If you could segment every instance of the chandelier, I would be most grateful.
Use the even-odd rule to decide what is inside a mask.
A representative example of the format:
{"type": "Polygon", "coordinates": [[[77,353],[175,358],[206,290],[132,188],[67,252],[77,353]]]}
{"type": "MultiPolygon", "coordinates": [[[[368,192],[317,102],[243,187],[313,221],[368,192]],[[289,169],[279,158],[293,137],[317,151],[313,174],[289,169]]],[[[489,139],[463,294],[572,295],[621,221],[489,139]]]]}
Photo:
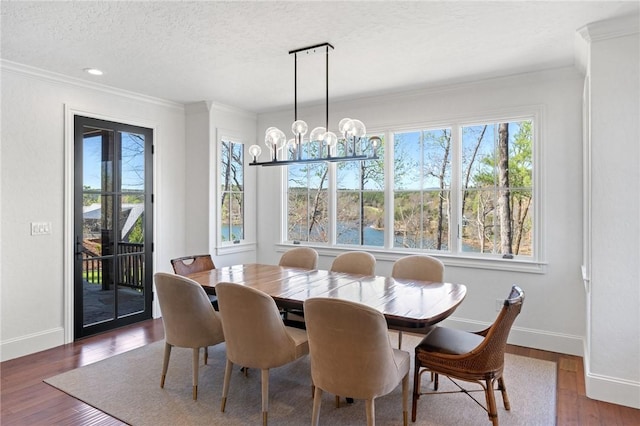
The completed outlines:
{"type": "Polygon", "coordinates": [[[248,165],[272,166],[302,163],[349,161],[373,160],[378,159],[377,150],[381,140],[377,135],[366,139],[366,126],[358,119],[344,118],[338,122],[338,132],[341,139],[333,132],[329,130],[329,109],[328,102],[329,94],[328,63],[329,49],[335,49],[329,42],[320,44],[289,51],[289,55],[294,54],[294,121],[291,127],[293,137],[288,139],[283,131],[275,127],[269,127],[265,132],[265,138],[264,142],[270,151],[270,160],[261,162],[256,161],[262,152],[262,148],[258,145],[250,145],[249,152],[253,159],[248,165]],[[323,48],[325,52],[325,127],[314,127],[309,134],[309,138],[305,137],[309,128],[306,122],[298,119],[297,108],[297,59],[299,53],[314,53],[323,48]],[[336,148],[339,142],[344,145],[340,156],[335,155],[336,148]],[[306,149],[307,155],[304,154],[306,144],[317,144],[314,150],[306,149]]]}

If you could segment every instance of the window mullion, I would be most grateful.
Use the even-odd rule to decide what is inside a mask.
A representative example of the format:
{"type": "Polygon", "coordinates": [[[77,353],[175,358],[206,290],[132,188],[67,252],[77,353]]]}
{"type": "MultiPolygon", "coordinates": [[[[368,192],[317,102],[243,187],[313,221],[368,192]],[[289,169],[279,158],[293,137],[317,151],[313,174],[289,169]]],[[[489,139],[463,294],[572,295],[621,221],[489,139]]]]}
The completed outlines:
{"type": "Polygon", "coordinates": [[[458,253],[462,251],[462,214],[461,209],[462,201],[462,149],[461,136],[462,128],[457,124],[451,125],[451,134],[450,132],[452,150],[450,200],[451,218],[449,237],[449,245],[452,253],[458,253]]]}
{"type": "Polygon", "coordinates": [[[329,177],[328,184],[328,232],[328,244],[332,246],[336,245],[337,225],[337,170],[337,163],[331,161],[328,165],[328,173],[329,177]]]}
{"type": "Polygon", "coordinates": [[[395,210],[394,199],[394,181],[395,175],[394,170],[394,156],[395,142],[393,139],[393,133],[388,130],[385,134],[384,165],[385,170],[384,185],[384,201],[385,205],[384,222],[385,233],[384,236],[384,247],[388,249],[393,248],[394,237],[395,233],[394,224],[394,214],[395,210]]]}

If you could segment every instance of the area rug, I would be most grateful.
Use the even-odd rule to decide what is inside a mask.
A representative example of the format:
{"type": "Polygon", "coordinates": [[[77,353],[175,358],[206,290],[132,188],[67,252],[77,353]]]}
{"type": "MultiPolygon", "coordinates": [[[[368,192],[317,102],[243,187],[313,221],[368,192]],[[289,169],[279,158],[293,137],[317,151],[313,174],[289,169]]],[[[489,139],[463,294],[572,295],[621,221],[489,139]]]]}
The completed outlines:
{"type": "MultiPolygon", "coordinates": [[[[220,412],[220,406],[225,360],[225,346],[221,344],[209,349],[208,365],[200,365],[198,401],[192,400],[191,383],[191,349],[173,348],[164,390],[159,387],[164,343],[161,341],[46,379],[45,382],[80,400],[126,423],[137,426],[178,425],[261,425],[261,400],[260,371],[250,369],[247,377],[236,367],[230,383],[230,390],[225,412],[220,412]]],[[[554,425],[556,408],[556,363],[507,354],[504,376],[511,404],[510,412],[504,409],[500,392],[496,392],[499,421],[501,425],[554,425]]],[[[269,425],[307,425],[311,423],[312,403],[309,359],[304,357],[289,365],[271,370],[269,393],[269,425]]],[[[487,414],[467,395],[459,394],[425,395],[419,399],[416,425],[490,425],[487,414]]],[[[324,392],[319,423],[327,425],[366,425],[365,402],[356,400],[353,404],[342,403],[339,409],[335,407],[334,396],[324,392]]],[[[402,425],[401,386],[388,395],[375,400],[376,424],[381,425],[402,425]]],[[[421,338],[404,333],[403,348],[411,353],[421,338]]],[[[440,390],[455,389],[444,377],[440,379],[440,390]]],[[[425,373],[422,386],[426,390],[430,386],[429,377],[425,373]]],[[[484,393],[473,393],[480,401],[484,401],[484,393]]],[[[397,334],[391,333],[391,343],[397,343],[397,334]]]]}

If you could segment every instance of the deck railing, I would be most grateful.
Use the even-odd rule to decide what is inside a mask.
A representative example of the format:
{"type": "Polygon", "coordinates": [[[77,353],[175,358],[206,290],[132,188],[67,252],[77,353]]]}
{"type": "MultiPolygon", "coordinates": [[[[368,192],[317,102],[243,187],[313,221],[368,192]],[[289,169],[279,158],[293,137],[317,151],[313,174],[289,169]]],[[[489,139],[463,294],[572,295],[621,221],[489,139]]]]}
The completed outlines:
{"type": "Polygon", "coordinates": [[[113,261],[113,257],[98,256],[87,250],[83,250],[83,279],[89,282],[100,284],[108,289],[110,282],[116,282],[118,286],[123,286],[138,289],[144,289],[144,244],[123,242],[117,244],[118,252],[116,270],[116,280],[111,279],[111,265],[113,261]]]}

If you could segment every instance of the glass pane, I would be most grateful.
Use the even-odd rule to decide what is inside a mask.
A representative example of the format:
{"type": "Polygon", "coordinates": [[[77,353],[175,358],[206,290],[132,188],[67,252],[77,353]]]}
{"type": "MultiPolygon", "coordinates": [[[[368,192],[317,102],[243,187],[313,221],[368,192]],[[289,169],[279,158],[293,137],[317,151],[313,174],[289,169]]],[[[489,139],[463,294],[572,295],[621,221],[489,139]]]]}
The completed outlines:
{"type": "Polygon", "coordinates": [[[231,143],[231,157],[230,161],[231,165],[233,182],[233,186],[234,190],[239,191],[244,191],[244,178],[243,174],[244,170],[243,166],[244,162],[243,157],[243,149],[244,145],[240,143],[231,143]]]}
{"type": "Polygon", "coordinates": [[[449,250],[449,195],[450,191],[428,191],[423,193],[423,211],[421,248],[435,250],[449,250]]]}
{"type": "Polygon", "coordinates": [[[230,189],[229,186],[230,178],[229,180],[230,172],[230,142],[222,141],[221,144],[221,150],[220,159],[221,163],[220,172],[220,179],[221,191],[227,191],[230,189]]]}
{"type": "Polygon", "coordinates": [[[114,294],[113,289],[114,279],[112,271],[113,261],[113,257],[103,258],[99,258],[83,253],[83,266],[82,270],[83,278],[83,296],[84,300],[83,313],[83,325],[85,326],[101,322],[114,319],[114,294]]]}
{"type": "Polygon", "coordinates": [[[294,187],[290,187],[288,192],[287,239],[289,241],[307,241],[308,219],[307,206],[308,194],[306,188],[294,187]]]}
{"type": "Polygon", "coordinates": [[[221,241],[238,241],[244,239],[244,210],[243,197],[244,181],[243,144],[230,141],[221,141],[221,147],[220,188],[222,197],[221,204],[221,222],[220,227],[221,241]]]}
{"type": "Polygon", "coordinates": [[[394,195],[394,247],[409,248],[417,248],[421,247],[422,238],[421,237],[422,213],[422,195],[420,191],[408,191],[404,192],[396,192],[394,195]]]}
{"type": "Polygon", "coordinates": [[[83,189],[89,189],[100,190],[109,192],[113,191],[113,174],[114,144],[113,145],[114,132],[91,128],[85,128],[83,143],[83,189]]]}
{"type": "Polygon", "coordinates": [[[113,244],[114,240],[113,229],[113,219],[112,214],[113,196],[102,196],[90,193],[91,194],[85,194],[85,199],[95,200],[97,202],[83,206],[83,233],[82,237],[83,251],[90,253],[91,256],[100,256],[113,254],[113,244]]]}
{"type": "Polygon", "coordinates": [[[469,190],[463,192],[463,208],[462,239],[463,251],[467,252],[490,253],[495,253],[494,249],[496,245],[496,231],[500,236],[495,221],[495,210],[497,194],[492,190],[469,190]]]}
{"type": "Polygon", "coordinates": [[[145,147],[144,135],[134,134],[135,133],[121,132],[121,186],[122,190],[127,191],[135,190],[144,191],[145,175],[144,171],[145,147]]]}
{"type": "Polygon", "coordinates": [[[533,256],[531,211],[532,203],[532,175],[533,165],[532,148],[533,126],[531,121],[520,121],[488,124],[463,128],[463,190],[462,210],[464,219],[463,228],[463,250],[484,253],[533,256]],[[483,188],[485,191],[472,191],[473,188],[483,188]]]}
{"type": "Polygon", "coordinates": [[[142,244],[122,243],[119,246],[119,253],[117,269],[118,279],[118,316],[123,317],[132,314],[144,311],[144,253],[142,244]]]}
{"type": "Polygon", "coordinates": [[[450,129],[426,130],[423,135],[423,189],[444,188],[449,188],[451,180],[451,133],[450,129]]]}
{"type": "Polygon", "coordinates": [[[221,213],[221,241],[231,241],[231,206],[230,193],[225,192],[222,194],[221,213]]]}
{"type": "Polygon", "coordinates": [[[496,185],[495,164],[495,125],[491,124],[482,125],[463,127],[462,132],[462,182],[463,188],[491,187],[496,185]]]}
{"type": "Polygon", "coordinates": [[[308,241],[313,242],[328,242],[328,191],[325,189],[314,188],[309,194],[308,202],[309,208],[309,216],[308,221],[309,225],[309,237],[308,241]]]}
{"type": "Polygon", "coordinates": [[[120,240],[123,242],[135,243],[141,245],[144,243],[144,194],[123,194],[122,199],[119,222],[120,228],[120,240]]]}
{"type": "Polygon", "coordinates": [[[398,133],[394,134],[394,190],[414,190],[422,188],[421,169],[421,131],[398,133]]]}
{"type": "Polygon", "coordinates": [[[360,221],[361,205],[360,193],[356,191],[342,191],[337,193],[337,206],[336,241],[340,244],[349,244],[360,245],[362,240],[360,221]]]}
{"type": "Polygon", "coordinates": [[[300,164],[288,166],[288,209],[287,238],[291,241],[307,241],[324,242],[328,241],[328,199],[327,192],[328,168],[325,163],[317,164],[300,164]]]}
{"type": "Polygon", "coordinates": [[[363,224],[364,228],[363,232],[364,238],[363,244],[371,246],[384,246],[384,192],[380,191],[366,191],[368,192],[363,192],[364,216],[363,224]]]}
{"type": "Polygon", "coordinates": [[[230,210],[231,228],[231,240],[236,241],[244,239],[244,226],[243,201],[243,197],[242,193],[235,192],[230,194],[231,202],[230,210]]]}

